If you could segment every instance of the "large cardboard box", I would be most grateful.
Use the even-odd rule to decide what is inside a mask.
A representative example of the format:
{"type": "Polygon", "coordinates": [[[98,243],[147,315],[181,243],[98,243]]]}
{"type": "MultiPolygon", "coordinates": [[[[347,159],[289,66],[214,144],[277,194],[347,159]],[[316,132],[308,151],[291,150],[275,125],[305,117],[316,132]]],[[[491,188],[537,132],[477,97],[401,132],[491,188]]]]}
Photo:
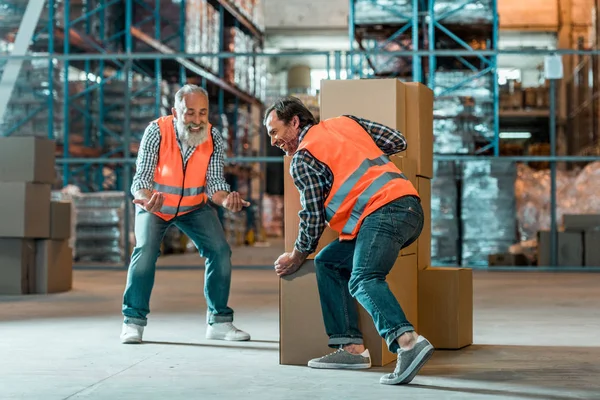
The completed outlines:
{"type": "Polygon", "coordinates": [[[408,157],[417,160],[418,164],[418,175],[429,178],[433,178],[433,106],[434,100],[433,91],[421,83],[408,82],[405,84],[406,90],[406,112],[407,120],[406,135],[408,147],[406,152],[408,157]]]}
{"type": "Polygon", "coordinates": [[[36,286],[35,267],[35,244],[33,240],[12,238],[9,239],[3,238],[0,241],[0,295],[18,295],[35,293],[36,286]]]}
{"type": "Polygon", "coordinates": [[[2,204],[0,208],[0,237],[23,238],[48,238],[50,233],[50,215],[51,189],[50,185],[20,182],[0,182],[0,200],[2,204]]]}
{"type": "Polygon", "coordinates": [[[0,182],[27,182],[49,184],[54,184],[56,179],[55,164],[55,142],[49,139],[40,137],[0,137],[0,182]]]}
{"type": "Polygon", "coordinates": [[[424,269],[430,266],[431,262],[431,239],[432,235],[431,230],[431,180],[420,176],[417,176],[417,190],[420,196],[424,215],[424,224],[422,232],[417,241],[418,267],[420,269],[424,269]]]}
{"type": "Polygon", "coordinates": [[[398,130],[403,133],[407,141],[407,152],[402,154],[416,161],[418,174],[425,177],[433,178],[433,92],[423,84],[417,83],[403,83],[397,79],[366,79],[362,80],[321,80],[321,119],[337,117],[343,115],[353,115],[377,122],[398,130]]]}
{"type": "Polygon", "coordinates": [[[279,286],[280,334],[280,364],[287,365],[299,365],[306,366],[310,359],[320,357],[333,351],[328,345],[328,337],[325,331],[320,303],[320,299],[316,279],[314,260],[307,260],[301,268],[294,274],[280,278],[279,286]]]}
{"type": "Polygon", "coordinates": [[[49,238],[54,240],[67,239],[71,237],[71,218],[72,206],[71,202],[55,201],[51,201],[50,218],[50,234],[49,238]]]}
{"type": "MultiPolygon", "coordinates": [[[[571,267],[584,265],[584,256],[583,241],[584,233],[576,231],[574,232],[557,232],[558,254],[558,258],[557,262],[558,266],[562,266],[571,267]]],[[[548,231],[538,231],[538,247],[537,251],[538,259],[538,266],[546,267],[551,265],[551,233],[548,231]]]]}
{"type": "MultiPolygon", "coordinates": [[[[291,157],[284,156],[284,161],[284,246],[286,252],[290,252],[294,249],[294,245],[299,232],[299,227],[300,219],[298,214],[301,209],[300,195],[293,182],[293,180],[289,173],[289,168],[291,161],[291,157]]],[[[327,226],[324,231],[319,241],[318,247],[314,253],[308,256],[309,260],[313,259],[322,249],[330,243],[338,238],[338,234],[327,226]]]]}
{"type": "MultiPolygon", "coordinates": [[[[418,281],[417,258],[416,254],[399,257],[386,280],[391,291],[397,299],[405,314],[408,320],[414,327],[417,332],[419,331],[418,324],[418,281]]],[[[359,305],[359,325],[362,332],[365,345],[369,350],[373,366],[383,366],[392,362],[396,359],[396,355],[390,352],[385,341],[378,333],[371,317],[362,306],[359,305]]]]}
{"type": "Polygon", "coordinates": [[[45,294],[69,291],[72,287],[72,275],[73,265],[72,250],[69,245],[68,240],[36,240],[36,293],[45,294]]]}
{"type": "Polygon", "coordinates": [[[364,79],[360,80],[322,80],[320,91],[320,119],[325,119],[337,117],[344,115],[353,115],[386,125],[403,133],[406,133],[406,110],[405,101],[406,95],[405,86],[399,79],[364,79]]]}
{"type": "Polygon", "coordinates": [[[564,214],[563,219],[564,231],[574,231],[572,232],[592,230],[600,228],[600,214],[564,214]]]}
{"type": "Polygon", "coordinates": [[[584,232],[584,266],[591,267],[600,267],[600,246],[598,245],[600,242],[600,231],[595,231],[592,230],[584,232]]]}
{"type": "Polygon", "coordinates": [[[465,268],[430,268],[418,271],[418,309],[419,333],[424,336],[438,349],[460,349],[473,343],[473,295],[472,270],[465,268]]]}

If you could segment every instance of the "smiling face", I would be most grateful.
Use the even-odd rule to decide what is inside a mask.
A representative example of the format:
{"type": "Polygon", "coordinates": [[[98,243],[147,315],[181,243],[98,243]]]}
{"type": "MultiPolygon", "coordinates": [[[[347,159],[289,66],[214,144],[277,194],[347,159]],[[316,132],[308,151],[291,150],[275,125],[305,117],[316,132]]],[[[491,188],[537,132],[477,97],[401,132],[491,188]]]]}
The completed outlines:
{"type": "Polygon", "coordinates": [[[195,92],[184,95],[182,101],[177,107],[172,109],[173,114],[176,119],[176,125],[179,136],[182,141],[193,147],[204,143],[208,138],[209,131],[207,131],[208,123],[208,99],[203,93],[195,92]]]}
{"type": "Polygon", "coordinates": [[[300,122],[297,116],[293,117],[289,124],[286,125],[283,121],[279,119],[275,110],[274,110],[268,114],[266,121],[266,126],[268,134],[271,140],[271,145],[278,147],[284,151],[287,156],[291,156],[298,148],[299,144],[300,122]]]}

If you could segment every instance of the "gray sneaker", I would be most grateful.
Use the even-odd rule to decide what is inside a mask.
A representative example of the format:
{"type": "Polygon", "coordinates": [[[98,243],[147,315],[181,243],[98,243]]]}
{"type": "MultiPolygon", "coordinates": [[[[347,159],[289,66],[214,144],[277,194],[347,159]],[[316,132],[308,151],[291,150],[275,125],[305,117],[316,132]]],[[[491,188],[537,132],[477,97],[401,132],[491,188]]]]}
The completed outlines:
{"type": "Polygon", "coordinates": [[[361,355],[352,354],[340,348],[336,351],[320,358],[313,359],[308,362],[308,366],[312,368],[323,369],[367,369],[371,367],[370,353],[366,349],[361,355]]]}
{"type": "Polygon", "coordinates": [[[411,382],[420,370],[431,357],[434,352],[434,348],[429,341],[422,336],[419,336],[416,344],[411,350],[398,350],[397,364],[393,373],[381,377],[380,382],[382,384],[394,385],[401,384],[407,384],[411,382]]]}

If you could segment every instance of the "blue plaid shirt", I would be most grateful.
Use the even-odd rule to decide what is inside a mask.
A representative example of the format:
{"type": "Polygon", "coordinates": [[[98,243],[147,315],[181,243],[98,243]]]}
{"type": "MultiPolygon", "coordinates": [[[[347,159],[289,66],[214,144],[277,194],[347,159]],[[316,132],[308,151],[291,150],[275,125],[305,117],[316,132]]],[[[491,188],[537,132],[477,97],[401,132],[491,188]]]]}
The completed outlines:
{"type": "MultiPolygon", "coordinates": [[[[317,245],[326,225],[325,208],[324,204],[333,183],[333,175],[330,169],[324,164],[317,160],[307,150],[300,150],[292,158],[289,171],[300,194],[302,209],[299,215],[300,219],[299,234],[295,244],[296,250],[303,253],[313,253],[316,249],[317,245]]],[[[407,150],[407,145],[405,138],[401,132],[381,124],[351,115],[345,115],[356,121],[369,133],[376,144],[388,156],[407,150]]],[[[300,142],[304,138],[311,125],[302,128],[299,138],[300,142]]]]}

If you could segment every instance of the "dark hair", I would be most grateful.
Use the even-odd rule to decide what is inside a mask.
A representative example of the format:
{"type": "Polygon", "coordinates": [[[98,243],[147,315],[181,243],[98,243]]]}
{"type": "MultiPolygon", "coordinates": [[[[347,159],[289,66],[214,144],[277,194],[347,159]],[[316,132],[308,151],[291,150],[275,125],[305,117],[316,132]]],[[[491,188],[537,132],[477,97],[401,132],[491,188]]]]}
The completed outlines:
{"type": "Polygon", "coordinates": [[[275,111],[278,118],[286,125],[290,123],[294,116],[298,117],[300,122],[299,126],[301,129],[308,125],[312,125],[316,124],[315,118],[311,112],[305,106],[300,99],[292,96],[289,96],[280,98],[272,105],[267,109],[264,116],[263,125],[266,125],[266,121],[269,115],[273,111],[275,111]]]}

